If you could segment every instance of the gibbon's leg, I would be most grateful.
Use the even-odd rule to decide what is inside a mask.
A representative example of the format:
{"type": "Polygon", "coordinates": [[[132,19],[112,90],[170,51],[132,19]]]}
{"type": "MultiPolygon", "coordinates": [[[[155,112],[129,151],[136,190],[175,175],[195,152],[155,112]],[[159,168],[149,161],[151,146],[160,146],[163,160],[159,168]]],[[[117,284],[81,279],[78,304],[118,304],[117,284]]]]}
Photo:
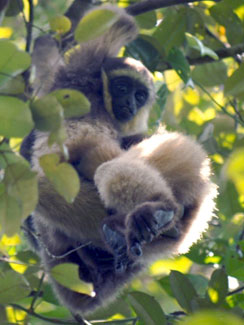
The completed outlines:
{"type": "MultiPolygon", "coordinates": [[[[188,137],[177,133],[170,133],[165,131],[139,143],[117,158],[100,166],[95,175],[95,181],[105,205],[117,213],[122,211],[121,218],[125,220],[124,230],[114,228],[113,217],[107,221],[110,231],[123,232],[127,242],[129,254],[135,255],[146,257],[162,252],[166,254],[182,253],[188,250],[191,244],[197,240],[205,229],[212,216],[214,207],[214,199],[216,195],[216,188],[210,181],[210,170],[209,161],[205,152],[197,143],[188,137]],[[155,170],[158,174],[155,178],[155,170]]],[[[115,251],[116,234],[113,234],[113,241],[109,245],[115,251]]],[[[105,226],[105,240],[108,236],[108,230],[105,226]]],[[[118,235],[117,244],[121,243],[120,235],[118,235]]]]}
{"type": "Polygon", "coordinates": [[[128,152],[100,166],[97,171],[94,178],[100,194],[106,206],[113,214],[103,220],[103,229],[105,241],[115,256],[115,270],[118,274],[124,272],[131,263],[135,257],[143,255],[143,246],[151,242],[161,234],[174,226],[181,213],[181,207],[176,201],[171,190],[166,182],[155,168],[146,163],[141,159],[128,159],[128,152]]]}

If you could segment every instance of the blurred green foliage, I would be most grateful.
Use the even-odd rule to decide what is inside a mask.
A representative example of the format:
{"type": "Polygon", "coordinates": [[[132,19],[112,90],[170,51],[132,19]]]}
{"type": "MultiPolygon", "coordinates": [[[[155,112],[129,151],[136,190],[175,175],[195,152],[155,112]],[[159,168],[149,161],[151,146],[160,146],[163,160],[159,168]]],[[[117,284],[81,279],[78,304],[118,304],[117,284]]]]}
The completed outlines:
{"type": "MultiPolygon", "coordinates": [[[[172,324],[176,322],[189,325],[193,324],[232,325],[244,324],[244,121],[244,0],[223,0],[219,2],[211,1],[202,1],[148,11],[136,17],[140,30],[140,37],[124,49],[123,54],[141,60],[154,74],[158,97],[150,118],[150,134],[162,123],[170,130],[177,130],[193,136],[205,147],[212,161],[213,169],[213,179],[219,186],[216,215],[204,237],[186,255],[170,260],[160,260],[153,264],[148,272],[136,279],[114,303],[91,316],[90,319],[110,319],[114,325],[121,319],[127,319],[127,324],[172,324]]],[[[70,19],[64,16],[72,1],[10,0],[1,2],[0,9],[0,220],[0,324],[53,324],[53,317],[60,324],[70,317],[69,313],[55,298],[48,283],[44,277],[39,259],[29,249],[20,232],[21,219],[27,216],[34,208],[38,199],[37,181],[27,162],[19,156],[19,146],[24,136],[34,127],[50,132],[49,143],[57,143],[61,148],[65,137],[61,122],[65,116],[84,114],[89,108],[89,103],[79,94],[70,91],[67,102],[63,93],[49,95],[35,102],[29,94],[29,85],[25,70],[31,66],[31,55],[26,44],[38,36],[51,32],[61,42],[63,34],[69,30],[71,25],[70,19]],[[35,14],[33,22],[30,13],[32,3],[35,14]],[[82,102],[82,107],[77,107],[77,102],[82,102]]],[[[59,163],[54,155],[42,157],[42,167],[57,189],[68,201],[72,201],[78,190],[77,175],[67,163],[59,163]],[[71,174],[69,178],[62,179],[63,172],[71,174]]],[[[80,41],[91,39],[103,31],[99,27],[103,22],[104,32],[116,18],[102,11],[98,15],[79,24],[75,36],[80,41]],[[99,21],[94,26],[94,19],[99,21]]],[[[71,279],[70,267],[62,270],[62,278],[74,285],[75,278],[71,279]]],[[[140,1],[120,0],[117,5],[125,7],[140,1]]]]}

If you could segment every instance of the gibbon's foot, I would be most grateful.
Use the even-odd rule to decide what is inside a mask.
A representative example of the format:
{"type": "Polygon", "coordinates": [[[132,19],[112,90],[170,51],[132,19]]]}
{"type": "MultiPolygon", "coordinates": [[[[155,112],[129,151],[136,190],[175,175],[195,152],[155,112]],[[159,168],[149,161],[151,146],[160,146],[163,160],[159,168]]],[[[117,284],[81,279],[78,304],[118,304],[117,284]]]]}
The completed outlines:
{"type": "Polygon", "coordinates": [[[130,263],[129,258],[127,254],[127,243],[124,234],[118,231],[111,228],[106,224],[104,224],[103,227],[103,231],[106,243],[107,243],[112,250],[114,255],[114,264],[115,272],[117,273],[121,273],[125,272],[127,268],[130,263]]]}
{"type": "Polygon", "coordinates": [[[142,244],[149,243],[156,237],[162,233],[163,229],[167,230],[172,222],[174,218],[175,214],[174,210],[166,210],[161,202],[147,202],[149,203],[144,203],[138,207],[128,216],[126,228],[127,228],[127,233],[128,251],[134,256],[142,256],[142,244]]]}

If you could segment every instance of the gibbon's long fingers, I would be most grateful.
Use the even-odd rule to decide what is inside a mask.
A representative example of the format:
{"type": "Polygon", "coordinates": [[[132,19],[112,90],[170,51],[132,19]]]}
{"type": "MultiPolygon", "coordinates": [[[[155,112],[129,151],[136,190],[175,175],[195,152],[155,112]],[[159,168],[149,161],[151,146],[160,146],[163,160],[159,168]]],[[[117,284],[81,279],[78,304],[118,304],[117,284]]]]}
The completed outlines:
{"type": "Polygon", "coordinates": [[[127,222],[128,238],[127,236],[128,244],[128,248],[130,253],[135,256],[139,256],[142,255],[142,250],[141,245],[152,242],[163,230],[165,228],[167,229],[173,221],[175,214],[173,210],[165,210],[165,209],[160,202],[148,202],[143,204],[136,208],[137,209],[128,216],[127,222]]]}
{"type": "Polygon", "coordinates": [[[104,237],[106,242],[112,250],[114,255],[114,264],[115,272],[118,273],[123,273],[126,269],[128,265],[129,261],[127,254],[127,243],[124,235],[116,230],[111,229],[107,224],[103,224],[103,229],[104,237]]]}

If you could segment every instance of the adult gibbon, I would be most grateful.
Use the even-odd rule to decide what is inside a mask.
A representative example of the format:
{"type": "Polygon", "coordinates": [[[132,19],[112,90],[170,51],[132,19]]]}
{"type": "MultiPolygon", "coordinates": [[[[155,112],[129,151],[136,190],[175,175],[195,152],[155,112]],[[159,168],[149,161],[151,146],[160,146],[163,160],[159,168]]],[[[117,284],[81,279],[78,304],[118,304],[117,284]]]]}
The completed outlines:
{"type": "Polygon", "coordinates": [[[32,216],[26,220],[25,226],[29,228],[28,237],[38,252],[47,271],[57,264],[71,262],[79,265],[79,275],[81,280],[92,283],[94,288],[94,297],[67,289],[51,278],[54,290],[61,301],[76,315],[84,315],[105,304],[117,294],[119,288],[129,281],[132,277],[155,258],[186,252],[206,228],[214,208],[215,186],[211,183],[209,161],[205,152],[195,141],[178,133],[162,131],[143,141],[143,135],[146,131],[149,113],[155,98],[155,94],[151,73],[139,62],[129,58],[116,58],[118,51],[137,36],[137,28],[133,19],[123,10],[113,6],[104,6],[105,9],[116,11],[119,17],[109,31],[96,39],[81,45],[72,52],[67,62],[62,61],[53,77],[49,91],[62,88],[70,88],[78,90],[85,94],[91,103],[91,112],[85,116],[64,120],[68,136],[65,143],[69,152],[69,161],[78,171],[80,178],[80,191],[74,202],[69,204],[55,190],[44,174],[39,164],[39,158],[46,153],[59,153],[58,148],[47,144],[48,134],[35,130],[24,140],[21,152],[30,162],[39,177],[39,203],[32,216]]]}

